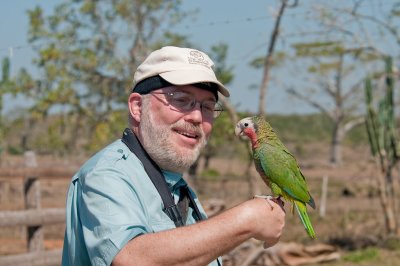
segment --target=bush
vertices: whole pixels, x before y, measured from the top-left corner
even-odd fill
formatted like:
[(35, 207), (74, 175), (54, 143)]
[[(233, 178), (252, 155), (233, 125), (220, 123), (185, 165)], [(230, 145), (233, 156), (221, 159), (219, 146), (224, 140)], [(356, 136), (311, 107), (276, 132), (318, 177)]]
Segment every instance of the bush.
[(385, 248), (391, 250), (400, 250), (400, 238), (396, 237), (389, 237), (389, 238), (385, 240), (383, 245), (384, 247)]
[(209, 168), (208, 169), (204, 169), (201, 174), (200, 176), (205, 179), (210, 180), (217, 180), (217, 179), (220, 175), (219, 171), (215, 169)]
[(9, 146), (8, 149), (8, 153), (11, 155), (22, 155), (23, 153), (23, 149), (21, 147)]
[(344, 262), (345, 261), (357, 263), (374, 260), (378, 258), (379, 254), (378, 250), (376, 248), (372, 248), (372, 247), (366, 249), (354, 251), (349, 253), (343, 257)]

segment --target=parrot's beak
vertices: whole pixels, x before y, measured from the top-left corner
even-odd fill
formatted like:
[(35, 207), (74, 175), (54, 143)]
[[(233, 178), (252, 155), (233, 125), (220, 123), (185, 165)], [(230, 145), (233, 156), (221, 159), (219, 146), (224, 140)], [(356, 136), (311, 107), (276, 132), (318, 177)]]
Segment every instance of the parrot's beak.
[(235, 135), (237, 136), (241, 136), (245, 135), (243, 133), (243, 127), (241, 123), (238, 123), (235, 128)]

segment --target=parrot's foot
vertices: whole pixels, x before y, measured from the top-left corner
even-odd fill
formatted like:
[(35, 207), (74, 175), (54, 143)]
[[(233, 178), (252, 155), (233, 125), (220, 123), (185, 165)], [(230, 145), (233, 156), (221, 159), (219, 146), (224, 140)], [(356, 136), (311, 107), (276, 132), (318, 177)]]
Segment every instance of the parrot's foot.
[(276, 199), (272, 196), (268, 195), (256, 195), (252, 198), (260, 198), (265, 199), (267, 203), (271, 208), (272, 211), (274, 208), (273, 206), (270, 202), (270, 201), (274, 201), (274, 203)]
[(271, 201), (275, 202), (277, 204), (283, 207), (284, 206), (284, 202), (281, 200), (281, 196), (276, 197), (276, 198), (272, 196), (268, 195), (256, 195), (252, 198), (262, 198), (266, 200), (268, 204), (271, 208), (272, 211), (273, 209), (273, 205), (269, 202)]

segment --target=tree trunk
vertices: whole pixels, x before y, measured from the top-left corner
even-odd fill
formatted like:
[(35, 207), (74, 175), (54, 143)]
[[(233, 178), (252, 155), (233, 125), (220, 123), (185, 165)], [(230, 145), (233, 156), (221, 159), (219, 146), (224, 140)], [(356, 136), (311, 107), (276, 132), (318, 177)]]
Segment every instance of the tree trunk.
[(339, 125), (335, 123), (334, 126), (332, 133), (331, 152), (330, 161), (332, 165), (338, 165), (342, 164), (342, 156), (341, 148), (342, 148), (341, 144), (342, 140), (340, 136), (339, 129)]
[(380, 168), (383, 170), (379, 172), (378, 180), (379, 184), (379, 192), (381, 204), (383, 209), (386, 231), (387, 235), (392, 236), (399, 236), (400, 234), (396, 217), (395, 203), (396, 201), (396, 192), (393, 180), (393, 176), (392, 166), (387, 165), (386, 167)]
[(287, 7), (287, 0), (281, 0), (281, 4), (275, 23), (272, 34), (271, 35), (270, 42), (264, 64), (264, 69), (262, 81), (260, 89), (259, 102), (259, 115), (264, 116), (265, 114), (265, 97), (266, 97), (269, 80), (269, 75), (272, 61), (272, 57), (273, 55), (276, 42), (278, 40), (279, 34), (279, 29), (281, 21), (282, 18), (286, 7)]

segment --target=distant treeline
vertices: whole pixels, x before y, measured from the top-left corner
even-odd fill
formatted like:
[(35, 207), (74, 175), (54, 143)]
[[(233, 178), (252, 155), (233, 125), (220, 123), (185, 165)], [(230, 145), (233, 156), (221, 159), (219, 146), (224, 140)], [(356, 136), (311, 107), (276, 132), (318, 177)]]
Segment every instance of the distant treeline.
[[(321, 114), (317, 114), (297, 115), (299, 114), (287, 115), (272, 114), (267, 116), (266, 118), (277, 133), (284, 141), (296, 143), (299, 142), (324, 142), (329, 143), (331, 140), (332, 124), (326, 116)], [(368, 145), (368, 137), (366, 131), (365, 125), (361, 124), (350, 131), (344, 141), (344, 145)]]
[[(99, 124), (92, 124), (84, 118), (77, 118), (73, 115), (64, 116), (49, 116), (44, 119), (32, 120), (22, 118), (7, 122), (4, 132), (5, 138), (1, 145), (1, 151), (16, 155), (21, 154), (26, 150), (34, 150), (39, 154), (69, 155), (74, 154), (91, 154), (120, 136), (123, 130), (127, 125), (127, 115), (125, 111), (116, 111), (112, 120), (103, 122)], [(296, 146), (316, 142), (329, 144), (332, 130), (328, 118), (320, 114), (292, 115), (271, 114), (266, 117), (284, 143)], [(209, 147), (213, 155), (221, 155), (237, 151), (239, 141), (233, 134), (234, 127), (226, 114), (223, 114), (215, 124), (213, 135)], [(345, 139), (344, 145), (367, 145), (368, 141), (364, 125), (361, 125), (352, 130)], [(240, 118), (250, 114), (239, 113)]]

